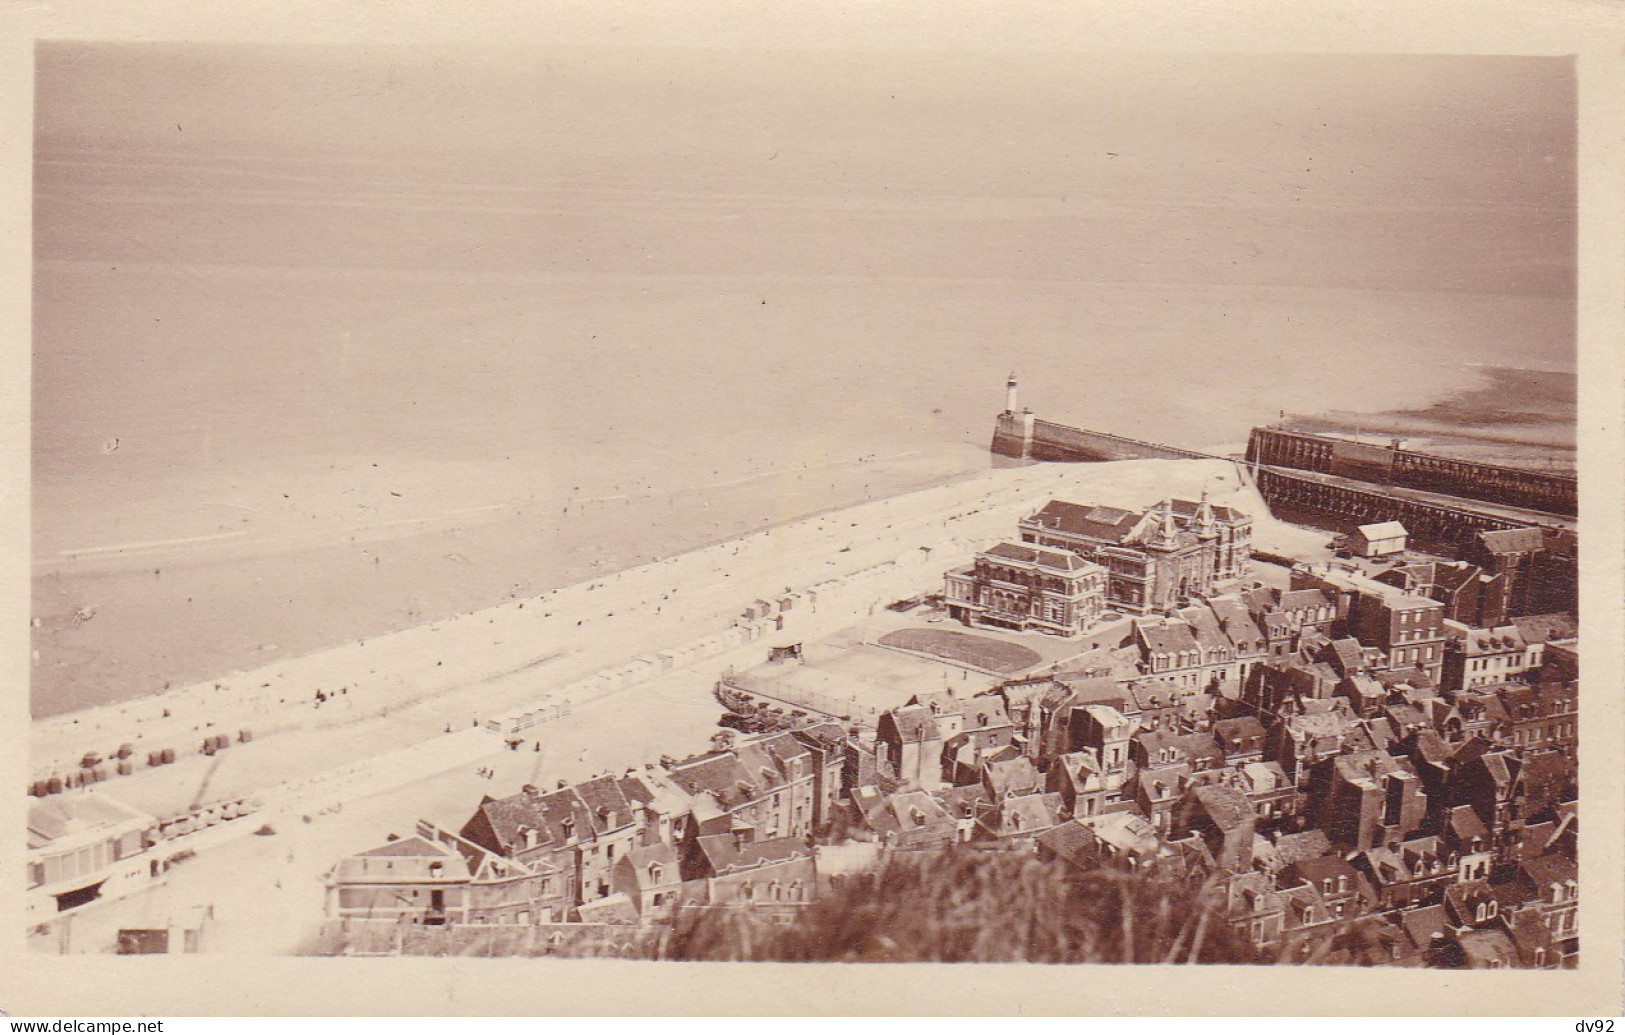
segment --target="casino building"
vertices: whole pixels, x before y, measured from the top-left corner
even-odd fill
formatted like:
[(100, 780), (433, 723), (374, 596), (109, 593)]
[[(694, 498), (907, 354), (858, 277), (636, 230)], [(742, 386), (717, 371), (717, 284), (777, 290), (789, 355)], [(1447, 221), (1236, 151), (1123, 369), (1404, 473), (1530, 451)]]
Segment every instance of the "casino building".
[(1085, 560), (1071, 551), (1042, 549), (1014, 543), (1002, 543), (979, 554), (972, 565), (946, 573), (945, 603), (952, 617), (968, 625), (980, 624), (1024, 631), (1033, 630), (1070, 637), (1094, 624), (1106, 609), (1106, 573), (1103, 567)]
[(1143, 512), (1053, 500), (1018, 524), (1022, 541), (1032, 547), (1067, 551), (1106, 570), (1105, 606), (1134, 615), (1167, 612), (1214, 592), (1216, 583), (1246, 575), (1250, 564), (1252, 524), (1251, 517), (1230, 507), (1210, 503), (1205, 496), (1198, 502), (1170, 498)]

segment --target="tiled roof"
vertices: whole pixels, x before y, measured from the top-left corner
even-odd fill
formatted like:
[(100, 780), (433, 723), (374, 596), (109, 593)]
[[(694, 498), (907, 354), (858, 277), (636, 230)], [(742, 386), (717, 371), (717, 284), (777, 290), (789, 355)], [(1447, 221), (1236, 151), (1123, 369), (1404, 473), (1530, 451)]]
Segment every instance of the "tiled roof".
[(1450, 810), (1447, 827), (1458, 843), (1466, 844), (1475, 839), (1488, 839), (1489, 831), (1475, 810), (1470, 806), (1456, 806)]
[(1061, 860), (1070, 862), (1079, 860), (1097, 841), (1095, 834), (1079, 822), (1075, 820), (1060, 824), (1042, 833), (1037, 839), (1037, 843), (1048, 850)]

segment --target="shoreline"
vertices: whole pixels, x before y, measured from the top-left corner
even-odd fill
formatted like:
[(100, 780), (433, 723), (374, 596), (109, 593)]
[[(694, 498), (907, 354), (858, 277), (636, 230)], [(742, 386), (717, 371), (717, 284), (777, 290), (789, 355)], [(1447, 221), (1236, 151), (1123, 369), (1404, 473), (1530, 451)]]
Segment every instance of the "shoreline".
[[(468, 606), (427, 609), (413, 619), (334, 640), (285, 648), (274, 644), (257, 656), (238, 651), (247, 663), (175, 678), (146, 692), (123, 695), (60, 710), (38, 710), (30, 717), (35, 726), (155, 699), (212, 682), (228, 684), (250, 672), (354, 643), (445, 623), (489, 608), (524, 599), (539, 599), (636, 569), (837, 512), (974, 479), (992, 467), (974, 468), (963, 462), (957, 469), (937, 469), (924, 477), (888, 464), (922, 457), (918, 452), (822, 466), (844, 473), (896, 479), (878, 490), (828, 494), (832, 501), (753, 524), (741, 522), (711, 534), (668, 536), (669, 549), (638, 551), (616, 558), (614, 567), (606, 568), (578, 543), (553, 571), (524, 579), (498, 598), (470, 602)], [(431, 528), (389, 538), (313, 544), (297, 550), (216, 559), (197, 557), (165, 562), (180, 571), (190, 567), (205, 573), (224, 565), (286, 564), (291, 556), (303, 564), (322, 552), (364, 545), (434, 553), (447, 544), (438, 540), (467, 530)], [(624, 499), (624, 508), (647, 513), (649, 521), (660, 521), (659, 513), (681, 498), (700, 501), (699, 510), (709, 509), (705, 497), (718, 490), (750, 493), (752, 486), (771, 482), (789, 472), (776, 469), (712, 485)], [(505, 514), (485, 527), (487, 533), (502, 534), (506, 525), (529, 520), (525, 514), (539, 508), (527, 503), (504, 506)], [(50, 572), (33, 577), (35, 584), (65, 577), (86, 580), (121, 576), (122, 571)], [(572, 501), (568, 507), (590, 522), (593, 507), (614, 507), (615, 499), (589, 498)]]
[[(743, 608), (760, 595), (825, 586), (837, 618), (852, 586), (880, 588), (872, 576), (912, 572), (923, 560), (932, 572), (1008, 531), (1007, 524), (1041, 497), (1078, 490), (1144, 506), (1170, 491), (1194, 493), (1197, 483), (1218, 487), (1222, 498), (1243, 490), (1225, 461), (1133, 461), (1118, 465), (1040, 465), (1001, 471), (842, 508), (518, 601), (336, 647), (214, 681), (34, 721), (31, 747), (36, 779), (49, 767), (70, 767), (86, 748), (106, 752), (123, 742), (140, 743), (139, 751), (185, 745), (184, 737), (282, 718), (291, 744), (340, 736), (330, 750), (353, 751), (367, 738), (433, 737), (450, 728), (498, 715), (572, 685), (614, 686), (616, 678), (650, 670), (638, 660), (726, 634)], [(256, 729), (254, 741), (218, 757), (230, 767), (278, 753)], [(341, 683), (351, 691), (321, 712), (305, 696), (316, 686), (336, 690)], [(138, 770), (122, 780), (166, 780), (170, 768)]]

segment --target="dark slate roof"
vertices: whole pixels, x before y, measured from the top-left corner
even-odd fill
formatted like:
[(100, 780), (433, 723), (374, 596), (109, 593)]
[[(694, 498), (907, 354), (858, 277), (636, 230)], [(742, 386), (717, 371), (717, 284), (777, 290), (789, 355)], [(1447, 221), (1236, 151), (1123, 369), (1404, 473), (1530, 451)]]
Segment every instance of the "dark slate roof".
[(761, 798), (771, 787), (764, 784), (761, 772), (751, 772), (732, 751), (705, 757), (697, 762), (685, 763), (670, 769), (671, 778), (684, 792), (693, 795), (708, 793), (727, 811)]
[(1181, 651), (1198, 650), (1198, 645), (1191, 628), (1183, 623), (1145, 622), (1138, 620), (1135, 624), (1146, 645), (1146, 649), (1152, 653), (1173, 653)]
[(970, 730), (984, 729), (1010, 724), (1010, 719), (1002, 699), (995, 697), (980, 696), (961, 702), (960, 708), (965, 720), (965, 729)]
[(1142, 514), (1110, 507), (1078, 504), (1059, 500), (1051, 500), (1030, 519), (1043, 526), (1067, 533), (1120, 543), (1140, 521)]
[(1443, 592), (1452, 593), (1458, 590), (1463, 586), (1483, 575), (1482, 569), (1475, 565), (1463, 563), (1440, 563), (1435, 566), (1433, 574), (1433, 585)]
[(413, 836), (389, 842), (357, 854), (364, 856), (373, 857), (449, 857), (453, 852), (447, 847), (418, 836)]
[(1036, 565), (1060, 571), (1077, 571), (1089, 566), (1089, 562), (1071, 552), (1040, 549), (1029, 546), (1006, 542), (999, 544), (984, 551), (985, 555)]
[(1013, 760), (985, 763), (982, 768), (985, 782), (996, 799), (1003, 798), (1012, 790), (1020, 791), (1043, 786), (1043, 780), (1031, 762), (1024, 755)]
[(594, 832), (601, 834), (619, 829), (632, 823), (634, 819), (632, 806), (623, 792), (620, 783), (616, 778), (606, 776), (596, 778), (574, 786), (574, 788), (592, 819)]
[(1105, 704), (1117, 707), (1125, 702), (1127, 694), (1122, 684), (1114, 680), (1101, 678), (1057, 680), (1057, 687), (1063, 689), (1071, 694), (1070, 703), (1076, 706), (1091, 704)]
[[(1176, 498), (1168, 501), (1171, 510), (1177, 515), (1184, 518), (1193, 518), (1197, 513), (1200, 507), (1200, 502)], [(1240, 518), (1245, 518), (1247, 515), (1228, 506), (1209, 502), (1209, 506), (1215, 519), (1220, 522), (1228, 522)]]
[(922, 706), (915, 705), (894, 709), (887, 713), (897, 729), (901, 740), (908, 743), (937, 739), (942, 737), (930, 710)]
[(1286, 591), (1282, 593), (1276, 605), (1277, 609), (1281, 611), (1303, 610), (1328, 606), (1330, 601), (1321, 589), (1300, 589)]
[(1058, 858), (1064, 861), (1075, 862), (1085, 857), (1097, 843), (1097, 839), (1092, 831), (1077, 821), (1063, 823), (1044, 832), (1037, 839), (1037, 843), (1050, 851)]
[(906, 791), (888, 795), (865, 813), (865, 823), (873, 830), (880, 832), (899, 832), (952, 821), (952, 816), (935, 800), (928, 794), (922, 791)]
[(1238, 646), (1244, 643), (1250, 644), (1264, 639), (1263, 633), (1254, 621), (1245, 603), (1238, 597), (1221, 596), (1208, 599), (1208, 606), (1218, 618), (1227, 636)]
[(1258, 718), (1249, 715), (1220, 720), (1213, 724), (1212, 731), (1214, 736), (1227, 752), (1235, 750), (1245, 739), (1256, 738), (1261, 742), (1265, 734), (1264, 727)]
[(1529, 880), (1538, 887), (1543, 887), (1551, 883), (1577, 879), (1578, 871), (1575, 862), (1561, 855), (1550, 853), (1520, 862), (1520, 868)]

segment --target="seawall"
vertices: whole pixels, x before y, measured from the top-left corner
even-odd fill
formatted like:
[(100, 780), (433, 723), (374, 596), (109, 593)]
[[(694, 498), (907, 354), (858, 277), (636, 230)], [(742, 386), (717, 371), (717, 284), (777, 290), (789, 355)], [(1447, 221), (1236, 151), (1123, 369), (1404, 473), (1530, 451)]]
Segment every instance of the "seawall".
[(1071, 427), (1040, 419), (1028, 412), (1014, 413), (1006, 411), (997, 418), (991, 450), (994, 454), (1020, 460), (1071, 463), (1085, 463), (1145, 459), (1223, 459), (1207, 454), (1086, 429)]
[(1550, 513), (1568, 516), (1577, 515), (1578, 489), (1575, 475), (1535, 471), (1464, 460), (1328, 436), (1269, 428), (1253, 428), (1250, 435), (1247, 453), (1248, 462), (1310, 471)]

